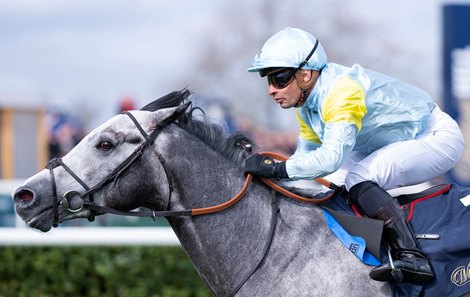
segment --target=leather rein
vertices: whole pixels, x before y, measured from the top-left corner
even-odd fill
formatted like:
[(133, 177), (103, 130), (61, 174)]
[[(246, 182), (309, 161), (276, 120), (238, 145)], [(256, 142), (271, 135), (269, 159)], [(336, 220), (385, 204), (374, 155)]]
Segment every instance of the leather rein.
[[(160, 217), (185, 216), (194, 216), (210, 214), (222, 211), (234, 205), (243, 198), (253, 178), (251, 174), (247, 175), (241, 190), (234, 196), (225, 202), (214, 206), (174, 211), (166, 210), (169, 204), (173, 190), (173, 185), (170, 173), (166, 168), (164, 158), (158, 153), (158, 159), (164, 170), (167, 178), (169, 189), (169, 196), (166, 202), (166, 208), (162, 211), (151, 210), (137, 211), (124, 211), (105, 206), (98, 205), (94, 201), (93, 194), (102, 187), (111, 182), (115, 183), (119, 176), (136, 161), (140, 158), (146, 149), (152, 145), (162, 129), (171, 123), (166, 123), (157, 127), (151, 134), (147, 134), (132, 114), (128, 112), (122, 112), (130, 118), (143, 136), (145, 140), (142, 144), (138, 146), (134, 152), (121, 163), (110, 173), (94, 186), (90, 187), (75, 174), (61, 159), (57, 158), (51, 159), (46, 167), (50, 172), (53, 196), (53, 207), (54, 219), (53, 226), (57, 227), (59, 222), (58, 207), (60, 203), (68, 212), (78, 212), (85, 208), (89, 210), (88, 220), (93, 221), (96, 214), (103, 214), (107, 213), (124, 216), (147, 217), (155, 218)], [(321, 204), (334, 197), (336, 192), (341, 192), (343, 188), (322, 178), (317, 178), (314, 180), (334, 191), (323, 198), (309, 198), (298, 195), (283, 188), (269, 179), (263, 178), (259, 178), (268, 186), (280, 193), (288, 197), (302, 202), (314, 204)], [(66, 192), (61, 200), (58, 199), (56, 184), (54, 174), (54, 168), (61, 166), (86, 190), (81, 194), (75, 191), (70, 191)], [(80, 207), (75, 209), (71, 208), (69, 199), (77, 195), (82, 199), (83, 203)], [(288, 159), (284, 156), (271, 152), (264, 152), (260, 154), (284, 161)]]

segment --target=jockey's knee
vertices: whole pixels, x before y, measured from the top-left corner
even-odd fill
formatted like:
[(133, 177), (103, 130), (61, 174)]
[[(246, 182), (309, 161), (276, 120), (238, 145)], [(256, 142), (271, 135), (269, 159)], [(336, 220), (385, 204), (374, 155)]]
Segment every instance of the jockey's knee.
[(377, 183), (377, 181), (371, 173), (365, 168), (361, 166), (356, 165), (356, 166), (347, 172), (345, 179), (345, 186), (348, 191), (355, 185), (362, 183), (362, 182), (369, 181)]

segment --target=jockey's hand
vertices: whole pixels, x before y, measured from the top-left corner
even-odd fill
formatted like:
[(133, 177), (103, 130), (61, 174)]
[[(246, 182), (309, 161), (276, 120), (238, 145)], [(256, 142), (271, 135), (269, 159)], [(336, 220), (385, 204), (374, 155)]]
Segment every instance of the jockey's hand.
[(263, 156), (259, 154), (254, 154), (245, 159), (244, 173), (245, 175), (250, 174), (257, 176), (268, 178), (289, 178), (286, 170), (286, 166), (285, 162), (275, 162), (272, 157)]

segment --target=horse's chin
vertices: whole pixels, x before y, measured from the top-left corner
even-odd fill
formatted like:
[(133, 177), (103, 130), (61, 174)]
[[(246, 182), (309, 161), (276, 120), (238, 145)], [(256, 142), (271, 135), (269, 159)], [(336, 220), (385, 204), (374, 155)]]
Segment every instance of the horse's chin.
[(52, 221), (51, 219), (52, 215), (52, 211), (48, 210), (50, 211), (46, 211), (42, 212), (28, 220), (24, 220), (29, 227), (37, 229), (43, 232), (49, 232), (52, 227)]

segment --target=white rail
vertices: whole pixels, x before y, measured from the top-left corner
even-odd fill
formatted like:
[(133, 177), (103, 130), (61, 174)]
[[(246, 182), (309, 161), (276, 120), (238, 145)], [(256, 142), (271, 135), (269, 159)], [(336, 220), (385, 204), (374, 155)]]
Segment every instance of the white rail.
[(60, 245), (149, 245), (162, 246), (169, 246), (180, 245), (179, 241), (171, 228), (167, 227), (71, 227), (57, 228), (45, 233), (29, 228), (16, 228), (0, 228), (0, 246), (21, 245), (55, 246)]

